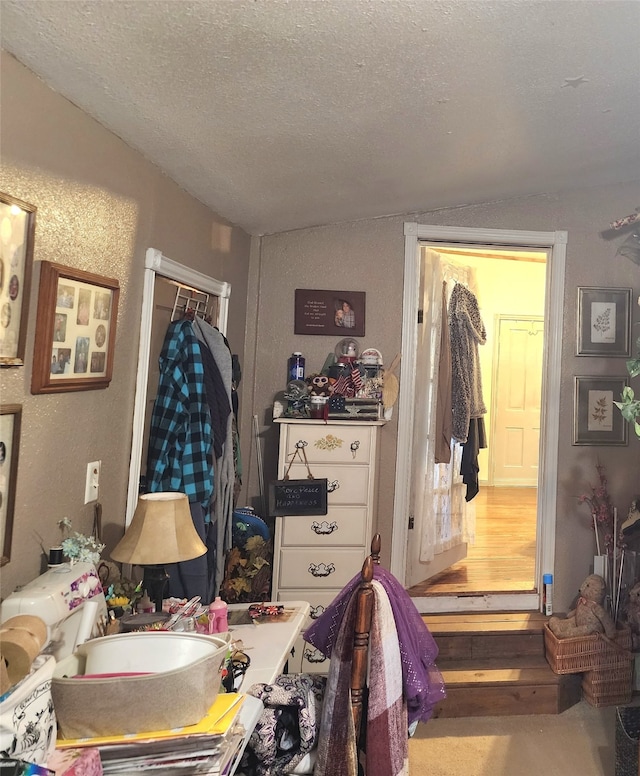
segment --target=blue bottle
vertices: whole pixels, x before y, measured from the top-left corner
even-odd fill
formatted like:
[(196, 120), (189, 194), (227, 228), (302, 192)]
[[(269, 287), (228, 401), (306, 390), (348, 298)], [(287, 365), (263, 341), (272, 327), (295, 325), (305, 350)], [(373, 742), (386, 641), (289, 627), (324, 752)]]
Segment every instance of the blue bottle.
[(294, 352), (289, 359), (288, 364), (288, 381), (295, 380), (304, 380), (305, 372), (305, 360), (300, 352)]

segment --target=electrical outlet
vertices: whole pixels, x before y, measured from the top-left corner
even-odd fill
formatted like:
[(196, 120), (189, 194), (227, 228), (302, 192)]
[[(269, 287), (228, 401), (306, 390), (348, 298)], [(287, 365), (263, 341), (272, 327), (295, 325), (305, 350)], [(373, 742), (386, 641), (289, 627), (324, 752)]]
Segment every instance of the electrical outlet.
[(99, 490), (99, 485), (101, 461), (95, 461), (87, 464), (86, 480), (85, 485), (85, 494), (84, 503), (86, 504), (98, 500)]

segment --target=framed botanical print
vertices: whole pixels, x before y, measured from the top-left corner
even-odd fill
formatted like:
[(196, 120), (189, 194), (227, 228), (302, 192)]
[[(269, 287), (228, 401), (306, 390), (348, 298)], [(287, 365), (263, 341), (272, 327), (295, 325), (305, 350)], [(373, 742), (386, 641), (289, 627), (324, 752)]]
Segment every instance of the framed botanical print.
[(573, 445), (605, 445), (610, 446), (628, 444), (628, 424), (614, 403), (620, 400), (623, 391), (629, 380), (623, 377), (575, 376), (574, 432)]
[(34, 360), (31, 390), (34, 394), (107, 388), (112, 376), (119, 290), (118, 280), (42, 260), (41, 269)]
[(628, 356), (630, 352), (630, 310), (631, 288), (604, 288), (578, 287), (578, 297), (577, 356)]
[(36, 207), (4, 193), (0, 193), (0, 366), (5, 367), (23, 366), (27, 325), (34, 244)]

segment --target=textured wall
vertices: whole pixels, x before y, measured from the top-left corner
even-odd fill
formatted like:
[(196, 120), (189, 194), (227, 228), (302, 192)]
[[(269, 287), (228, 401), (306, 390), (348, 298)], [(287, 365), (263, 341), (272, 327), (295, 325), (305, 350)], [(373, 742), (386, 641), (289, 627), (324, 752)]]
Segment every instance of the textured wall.
[[(625, 514), (640, 479), (640, 440), (631, 435), (629, 447), (572, 447), (573, 375), (626, 375), (624, 359), (575, 357), (577, 286), (633, 287), (635, 300), (640, 292), (640, 267), (626, 258), (613, 256), (622, 238), (607, 242), (598, 235), (611, 221), (632, 212), (640, 201), (640, 182), (576, 190), (555, 196), (539, 196), (504, 202), (310, 229), (263, 238), (261, 255), (252, 265), (259, 274), (258, 312), (255, 379), (261, 390), (257, 391), (253, 410), (260, 416), (265, 441), (267, 480), (276, 470), (276, 434), (268, 422), (272, 397), (285, 386), (285, 363), (292, 350), (302, 350), (311, 368), (319, 368), (337, 340), (321, 336), (295, 336), (293, 332), (293, 300), (295, 288), (327, 288), (365, 291), (367, 295), (367, 330), (362, 344), (380, 348), (388, 363), (400, 349), (402, 322), (402, 291), (404, 256), (403, 220), (437, 225), (547, 231), (568, 230), (563, 327), (556, 558), (556, 606), (567, 607), (589, 567), (594, 548), (587, 510), (576, 501), (594, 480), (596, 458), (607, 467), (611, 496)], [(381, 432), (381, 473), (378, 485), (378, 520), (383, 539), (383, 552), (390, 552), (397, 427), (395, 417)], [(634, 321), (640, 321), (640, 308), (633, 303)], [(249, 308), (254, 307), (250, 293)]]
[[(88, 532), (92, 525), (92, 505), (83, 506), (86, 463), (102, 460), (100, 497), (108, 549), (120, 539), (124, 518), (129, 465), (145, 251), (149, 247), (157, 248), (170, 258), (232, 284), (229, 336), (234, 352), (243, 353), (246, 292), (250, 239), (243, 231), (232, 227), (182, 190), (135, 151), (53, 91), (11, 57), (2, 52), (2, 167), (0, 189), (37, 206), (34, 264), (25, 367), (0, 370), (1, 402), (23, 404), (23, 416), (11, 562), (2, 569), (2, 595), (40, 573), (40, 539), (46, 548), (60, 541), (56, 521), (68, 515), (76, 530)], [(30, 388), (39, 279), (38, 261), (45, 259), (118, 279), (121, 288), (113, 380), (106, 390), (32, 396)]]

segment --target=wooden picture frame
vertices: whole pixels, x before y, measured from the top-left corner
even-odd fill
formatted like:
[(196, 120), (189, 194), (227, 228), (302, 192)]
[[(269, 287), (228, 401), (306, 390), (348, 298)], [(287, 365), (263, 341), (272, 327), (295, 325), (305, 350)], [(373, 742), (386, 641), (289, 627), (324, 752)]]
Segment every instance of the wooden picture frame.
[(11, 405), (0, 405), (0, 554), (0, 566), (7, 564), (10, 560), (15, 507), (15, 495), (18, 466), (22, 405)]
[(0, 367), (24, 366), (24, 360), (33, 259), (36, 211), (36, 207), (5, 193), (0, 194)]
[(578, 287), (578, 311), (576, 356), (630, 356), (631, 288), (612, 288)]
[(325, 335), (343, 337), (360, 337), (365, 336), (366, 292), (325, 290), (295, 289), (294, 321), (294, 334)]
[(85, 271), (42, 260), (36, 328), (34, 360), (31, 389), (33, 394), (100, 389), (108, 387), (112, 376), (119, 292), (119, 281)]
[(574, 426), (573, 445), (588, 445), (621, 446), (628, 444), (628, 424), (613, 402), (620, 401), (624, 389), (628, 384), (628, 379), (623, 377), (575, 376)]

